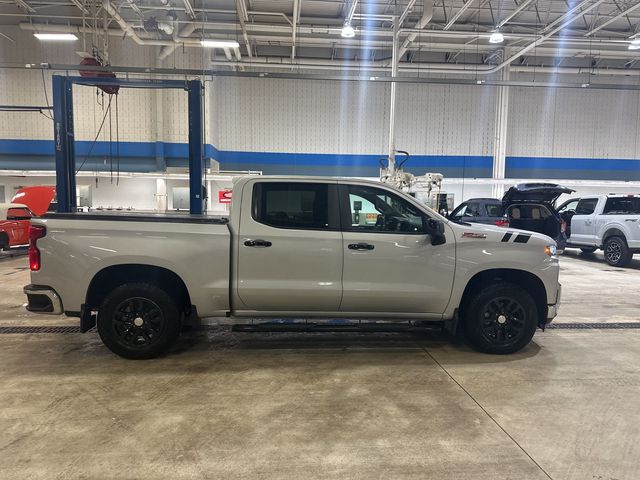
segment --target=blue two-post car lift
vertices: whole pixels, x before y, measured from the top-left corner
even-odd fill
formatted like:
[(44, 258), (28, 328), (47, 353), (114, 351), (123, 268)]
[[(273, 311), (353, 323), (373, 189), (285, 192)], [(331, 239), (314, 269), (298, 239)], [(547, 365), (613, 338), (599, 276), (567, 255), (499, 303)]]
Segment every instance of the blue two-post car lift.
[(59, 212), (68, 213), (76, 210), (76, 167), (74, 141), (73, 96), (73, 85), (137, 88), (181, 89), (188, 91), (189, 162), (190, 214), (203, 214), (203, 192), (204, 156), (203, 145), (203, 89), (202, 82), (198, 80), (181, 81), (171, 80), (137, 79), (133, 80), (102, 77), (78, 77), (53, 75), (53, 102), (56, 168), (56, 187)]

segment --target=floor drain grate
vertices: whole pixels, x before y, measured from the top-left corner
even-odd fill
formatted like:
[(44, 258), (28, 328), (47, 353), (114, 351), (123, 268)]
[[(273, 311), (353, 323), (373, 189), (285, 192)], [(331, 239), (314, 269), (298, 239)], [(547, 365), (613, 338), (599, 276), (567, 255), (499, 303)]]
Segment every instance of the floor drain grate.
[(545, 328), (550, 329), (567, 329), (574, 330), (597, 329), (640, 329), (640, 322), (611, 322), (609, 323), (552, 323)]
[[(0, 326), (0, 334), (71, 334), (80, 333), (80, 326)], [(582, 330), (605, 329), (619, 330), (624, 329), (640, 329), (640, 322), (613, 322), (609, 323), (553, 323), (545, 327), (550, 330), (562, 329), (571, 330)], [(202, 325), (196, 330), (217, 330), (222, 327), (211, 325)]]
[(63, 334), (74, 333), (80, 333), (80, 329), (79, 326), (0, 326), (0, 334), (19, 334), (42, 333), (59, 333)]

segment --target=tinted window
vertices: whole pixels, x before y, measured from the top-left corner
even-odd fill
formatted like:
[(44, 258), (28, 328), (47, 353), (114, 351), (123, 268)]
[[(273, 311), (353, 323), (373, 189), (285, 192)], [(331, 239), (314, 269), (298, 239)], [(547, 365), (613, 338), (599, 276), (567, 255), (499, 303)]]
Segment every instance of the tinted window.
[(323, 229), (328, 228), (328, 186), (324, 184), (300, 183), (274, 183), (267, 182), (255, 184), (254, 192), (253, 216), (255, 220), (273, 227), (303, 229)]
[(603, 213), (606, 214), (640, 214), (640, 198), (636, 197), (616, 197), (607, 199)]
[(595, 210), (598, 200), (597, 198), (593, 198), (589, 199), (581, 199), (578, 203), (576, 209), (576, 215), (588, 215), (592, 214)]
[(577, 198), (576, 200), (574, 200), (570, 201), (562, 206), (558, 211), (559, 212), (563, 212), (572, 210), (575, 211), (579, 201)]
[(476, 217), (481, 216), (481, 207), (479, 203), (477, 202), (471, 202), (467, 203), (467, 208), (464, 214), (464, 217)]
[(501, 217), (504, 215), (504, 211), (502, 205), (496, 204), (486, 204), (487, 216), (492, 217)]
[(459, 206), (449, 215), (453, 218), (457, 218), (458, 219), (462, 217), (466, 211), (467, 205), (463, 204)]
[(410, 203), (399, 196), (378, 188), (365, 186), (348, 186), (350, 215), (351, 219), (350, 229), (356, 231), (385, 232), (424, 233), (423, 222), (424, 214)]

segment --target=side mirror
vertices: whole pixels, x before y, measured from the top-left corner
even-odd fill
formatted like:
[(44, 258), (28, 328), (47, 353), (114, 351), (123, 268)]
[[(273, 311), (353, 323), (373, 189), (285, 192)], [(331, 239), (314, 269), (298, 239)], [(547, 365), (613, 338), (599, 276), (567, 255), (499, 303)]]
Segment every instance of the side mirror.
[(445, 229), (444, 223), (436, 219), (428, 218), (424, 218), (424, 223), (425, 231), (431, 238), (431, 244), (435, 246), (436, 245), (440, 245), (446, 243), (446, 238), (444, 233)]

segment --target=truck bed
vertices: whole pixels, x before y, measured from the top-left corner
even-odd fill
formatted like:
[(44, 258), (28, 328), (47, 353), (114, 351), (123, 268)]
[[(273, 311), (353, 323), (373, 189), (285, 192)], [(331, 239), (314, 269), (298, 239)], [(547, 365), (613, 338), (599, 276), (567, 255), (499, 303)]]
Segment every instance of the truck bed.
[[(63, 300), (65, 312), (75, 314), (81, 311), (92, 281), (98, 275), (124, 275), (122, 267), (133, 269), (137, 272), (150, 267), (176, 273), (192, 296), (191, 301), (203, 316), (224, 315), (229, 309), (230, 261), (231, 237), (227, 217), (173, 213), (162, 214), (134, 212), (51, 213), (33, 220), (33, 224), (46, 226), (46, 236), (38, 241), (42, 259), (42, 269), (32, 273), (32, 282), (37, 285), (48, 285), (54, 288)], [(176, 288), (182, 288), (177, 280)]]

